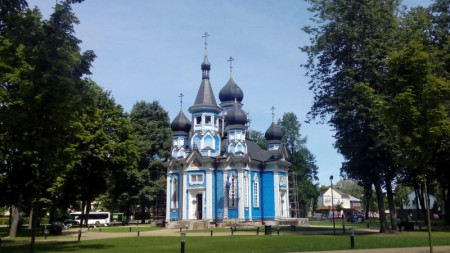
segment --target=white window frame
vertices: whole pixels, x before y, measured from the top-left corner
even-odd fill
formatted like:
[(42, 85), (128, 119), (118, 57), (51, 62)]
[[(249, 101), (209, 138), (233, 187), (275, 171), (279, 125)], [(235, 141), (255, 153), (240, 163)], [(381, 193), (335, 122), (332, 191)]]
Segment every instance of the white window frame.
[(255, 175), (253, 183), (253, 207), (255, 208), (259, 208), (260, 205), (259, 204), (260, 201), (259, 196), (260, 196), (259, 191), (260, 187), (259, 186), (259, 179), (257, 175)]
[(193, 174), (190, 174), (189, 177), (189, 182), (191, 185), (196, 184), (203, 184), (204, 182), (204, 177), (203, 173), (197, 173)]

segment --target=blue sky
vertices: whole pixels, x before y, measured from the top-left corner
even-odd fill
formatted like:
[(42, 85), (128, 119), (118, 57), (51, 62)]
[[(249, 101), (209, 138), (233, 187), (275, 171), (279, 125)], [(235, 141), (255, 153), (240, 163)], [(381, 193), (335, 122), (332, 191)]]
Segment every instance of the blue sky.
[[(229, 79), (230, 69), (227, 60), (231, 55), (235, 60), (233, 64), (233, 79), (240, 86), (244, 93), (244, 110), (249, 113), (252, 121), (250, 128), (264, 133), (272, 121), (271, 106), (275, 107), (275, 119), (280, 119), (285, 112), (294, 112), (301, 124), (301, 135), (308, 138), (307, 147), (316, 157), (319, 173), (319, 181), (321, 185), (329, 185), (329, 175), (334, 175), (335, 183), (339, 177), (339, 169), (344, 158), (332, 147), (334, 142), (332, 129), (327, 125), (314, 122), (308, 124), (304, 122), (313, 101), (313, 94), (308, 88), (308, 79), (305, 75), (305, 70), (300, 65), (306, 61), (306, 56), (298, 48), (309, 43), (309, 38), (300, 28), (309, 24), (311, 15), (307, 10), (308, 4), (300, 0), (266, 0), (262, 1), (222, 0), (203, 1), (195, 0), (137, 0), (129, 1), (111, 0), (107, 1), (87, 0), (81, 4), (74, 5), (74, 11), (80, 21), (80, 25), (76, 26), (76, 36), (83, 41), (82, 50), (94, 50), (97, 56), (92, 68), (92, 79), (105, 89), (110, 91), (118, 104), (122, 105), (128, 112), (137, 101), (159, 101), (173, 119), (179, 111), (180, 106), (178, 94), (184, 93), (183, 106), (185, 114), (189, 116), (187, 109), (193, 104), (201, 79), (200, 65), (204, 55), (204, 42), (202, 35), (208, 31), (208, 57), (211, 63), (210, 79), (217, 101), (219, 92)], [(28, 0), (29, 7), (38, 6), (46, 19), (57, 1), (53, 0)], [(429, 2), (418, 0), (403, 1), (412, 6)]]

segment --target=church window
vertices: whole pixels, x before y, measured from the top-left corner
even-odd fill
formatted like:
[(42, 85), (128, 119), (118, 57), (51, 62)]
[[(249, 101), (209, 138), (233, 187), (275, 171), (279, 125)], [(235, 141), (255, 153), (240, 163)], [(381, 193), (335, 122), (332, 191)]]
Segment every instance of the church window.
[(203, 174), (191, 174), (190, 177), (190, 184), (203, 184)]
[(201, 116), (197, 116), (196, 119), (196, 124), (199, 125), (202, 123), (202, 117)]
[(211, 147), (212, 149), (213, 145), (213, 139), (211, 135), (208, 135), (204, 137), (204, 147)]
[(193, 139), (193, 148), (195, 149), (199, 149), (200, 147), (200, 142), (201, 140), (199, 136), (197, 134)]
[(172, 181), (172, 209), (177, 209), (178, 201), (177, 182), (177, 178), (174, 177)]
[(205, 124), (211, 125), (212, 123), (211, 117), (212, 119), (212, 117), (208, 115), (209, 116), (205, 116)]
[(239, 131), (240, 132), (236, 132), (236, 138), (237, 140), (241, 140), (241, 132)]
[(248, 208), (248, 177), (246, 174), (244, 177), (244, 207), (247, 208)]
[(237, 179), (235, 175), (236, 174), (232, 174), (231, 178), (230, 187), (230, 208), (236, 208), (237, 206), (237, 189), (236, 182), (237, 184)]
[(259, 180), (257, 176), (255, 175), (254, 181), (253, 184), (253, 207), (258, 208), (259, 206)]

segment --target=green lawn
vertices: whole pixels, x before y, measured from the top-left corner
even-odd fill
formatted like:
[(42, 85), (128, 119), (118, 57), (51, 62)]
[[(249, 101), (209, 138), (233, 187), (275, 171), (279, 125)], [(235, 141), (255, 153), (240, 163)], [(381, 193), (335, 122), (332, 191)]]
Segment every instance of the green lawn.
[(131, 226), (127, 227), (100, 227), (93, 229), (91, 229), (91, 231), (98, 232), (103, 232), (120, 233), (125, 232), (150, 231), (158, 230), (162, 229), (161, 227), (147, 226)]
[[(232, 252), (237, 253), (252, 252), (257, 253), (305, 251), (348, 249), (350, 248), (350, 236), (341, 234), (333, 235), (278, 235), (266, 236), (262, 235), (230, 236), (199, 237), (195, 236), (189, 237), (189, 233), (186, 242), (186, 252), (207, 253), (213, 253)], [(150, 237), (143, 236), (137, 237), (107, 239), (76, 242), (38, 242), (36, 252), (48, 253), (55, 252), (87, 252), (100, 253), (107, 252), (116, 253), (131, 252), (135, 253), (154, 252), (179, 252), (180, 248), (180, 237)], [(367, 248), (402, 247), (427, 246), (428, 238), (426, 232), (423, 231), (419, 232), (407, 232), (387, 234), (355, 235), (355, 247), (360, 249)], [(433, 235), (433, 245), (450, 245), (450, 232), (435, 232)], [(18, 252), (28, 252), (28, 244), (19, 246), (7, 247), (1, 247), (1, 253)]]

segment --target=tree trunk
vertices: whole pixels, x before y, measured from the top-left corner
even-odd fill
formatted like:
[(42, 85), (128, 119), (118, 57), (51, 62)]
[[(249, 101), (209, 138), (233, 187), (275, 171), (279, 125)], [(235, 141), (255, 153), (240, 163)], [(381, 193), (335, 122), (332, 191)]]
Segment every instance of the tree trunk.
[(380, 233), (384, 233), (387, 232), (386, 216), (385, 211), (384, 203), (383, 194), (381, 186), (381, 181), (379, 177), (377, 177), (376, 181), (374, 184), (376, 192), (377, 198), (378, 207), (380, 224)]
[(86, 202), (85, 200), (82, 200), (81, 209), (80, 226), (79, 224), (80, 228), (83, 227), (83, 226), (85, 219)]
[(444, 221), (445, 225), (450, 225), (450, 188), (448, 183), (444, 188), (443, 186), (444, 211)]
[(144, 224), (145, 222), (145, 201), (141, 201), (141, 207), (140, 205), (141, 209), (141, 224)]
[(372, 184), (370, 184), (366, 183), (364, 186), (364, 191), (365, 201), (364, 205), (365, 215), (365, 219), (369, 221), (370, 221), (370, 215), (369, 217), (370, 211), (370, 203), (372, 200)]
[(397, 230), (397, 218), (395, 204), (394, 200), (394, 196), (392, 188), (392, 180), (390, 176), (386, 176), (385, 179), (386, 192), (387, 196), (388, 203), (390, 215), (391, 229), (391, 231), (393, 231)]
[(420, 191), (419, 186), (417, 181), (413, 179), (413, 185), (415, 193), (416, 210), (416, 216), (417, 216), (416, 220), (421, 218), (420, 205), (419, 207), (420, 202), (419, 198), (420, 194)]
[(427, 213), (425, 203), (425, 198), (427, 198), (424, 193), (424, 184), (422, 181), (420, 184), (417, 182), (416, 182), (418, 185), (418, 197), (417, 195), (420, 205), (420, 212), (422, 216), (423, 218), (424, 216), (424, 221), (427, 222)]
[(32, 223), (31, 235), (30, 252), (35, 252), (35, 244), (36, 232), (38, 224), (39, 216), (39, 203), (40, 195), (38, 190), (36, 201), (33, 204), (33, 211), (34, 209)]
[(12, 207), (11, 205), (10, 217), (11, 223), (10, 228), (9, 237), (14, 238), (17, 236), (17, 232), (20, 218), (20, 210), (18, 206), (13, 205)]
[(33, 210), (34, 210), (32, 206), (30, 209), (30, 211), (28, 225), (28, 229), (32, 229), (33, 221)]

